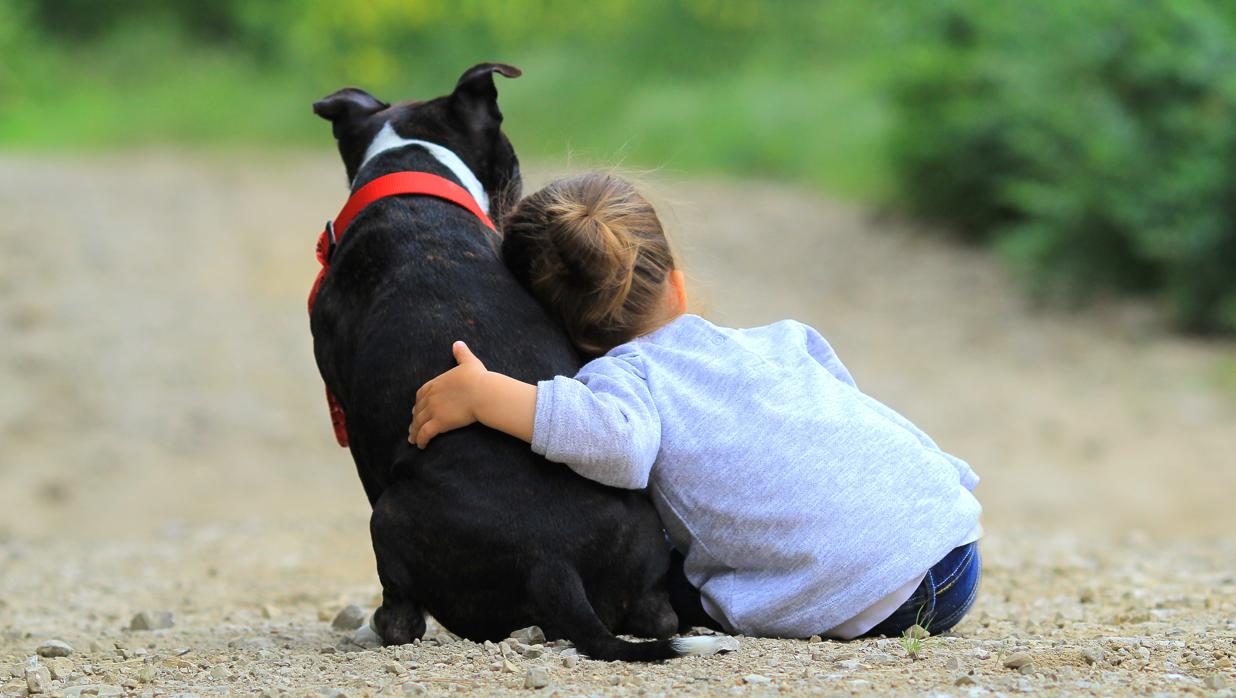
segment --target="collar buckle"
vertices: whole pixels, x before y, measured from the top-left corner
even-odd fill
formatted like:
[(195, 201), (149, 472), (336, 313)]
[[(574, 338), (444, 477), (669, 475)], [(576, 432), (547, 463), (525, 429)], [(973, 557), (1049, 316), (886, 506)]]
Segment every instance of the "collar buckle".
[(325, 229), (327, 244), (325, 252), (325, 262), (328, 263), (336, 249), (338, 245), (338, 241), (335, 230), (333, 220), (328, 220), (325, 225)]

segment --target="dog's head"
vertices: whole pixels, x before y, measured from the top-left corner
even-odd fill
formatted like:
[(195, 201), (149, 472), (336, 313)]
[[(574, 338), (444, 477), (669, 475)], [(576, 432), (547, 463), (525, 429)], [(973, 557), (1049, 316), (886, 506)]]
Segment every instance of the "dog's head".
[(354, 181), (375, 139), (392, 137), (427, 141), (445, 147), (457, 155), (479, 180), (489, 198), (488, 209), (495, 220), (519, 199), (521, 185), (519, 165), (512, 146), (501, 129), (503, 116), (498, 106), (493, 74), (498, 73), (509, 78), (518, 77), (522, 72), (513, 66), (497, 63), (482, 63), (464, 71), (452, 94), (427, 101), (406, 101), (391, 105), (358, 88), (344, 88), (314, 103), (313, 112), (332, 123), (334, 135), (350, 181)]

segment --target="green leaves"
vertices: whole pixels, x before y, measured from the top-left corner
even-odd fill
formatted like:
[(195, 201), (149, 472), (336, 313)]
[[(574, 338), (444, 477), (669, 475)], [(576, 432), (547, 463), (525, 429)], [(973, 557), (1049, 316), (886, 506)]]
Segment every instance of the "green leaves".
[[(1034, 11), (1004, 3), (954, 2), (930, 28), (934, 56), (908, 69), (897, 89), (894, 161), (901, 201), (913, 211), (951, 224), (971, 240), (991, 241), (1024, 272), (1032, 290), (1069, 299), (1105, 289), (1158, 293), (1181, 325), (1190, 329), (1236, 331), (1230, 308), (1236, 293), (1236, 157), (1236, 17), (1210, 2), (1134, 3), (1099, 1), (1086, 3), (1033, 3)], [(965, 25), (965, 41), (957, 41), (959, 22)]]

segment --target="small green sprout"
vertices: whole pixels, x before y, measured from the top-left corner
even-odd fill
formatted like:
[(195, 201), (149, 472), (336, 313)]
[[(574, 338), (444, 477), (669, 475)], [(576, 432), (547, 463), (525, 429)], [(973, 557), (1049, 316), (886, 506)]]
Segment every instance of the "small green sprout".
[(930, 633), (924, 625), (920, 624), (922, 608), (920, 608), (919, 615), (916, 615), (916, 623), (904, 631), (900, 641), (908, 656), (912, 659), (917, 660), (925, 647), (927, 640), (931, 637)]

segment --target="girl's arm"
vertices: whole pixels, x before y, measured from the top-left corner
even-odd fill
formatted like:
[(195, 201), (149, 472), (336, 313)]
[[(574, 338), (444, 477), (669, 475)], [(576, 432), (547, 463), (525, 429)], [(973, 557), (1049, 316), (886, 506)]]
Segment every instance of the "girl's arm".
[(417, 392), (412, 421), (409, 430), (409, 441), (424, 449), (430, 440), (441, 433), (478, 422), (531, 443), (536, 407), (537, 387), (501, 374), (487, 371), (482, 363), (461, 340), (451, 346), (458, 366), (429, 381)]
[(660, 421), (638, 357), (603, 357), (587, 364), (575, 378), (560, 376), (533, 386), (487, 370), (461, 341), (452, 347), (459, 365), (429, 382), (418, 393), (408, 440), (423, 448), (436, 435), (477, 421), (530, 443), (533, 451), (552, 461), (563, 463), (584, 477), (616, 488), (637, 489), (645, 488), (660, 447)]

